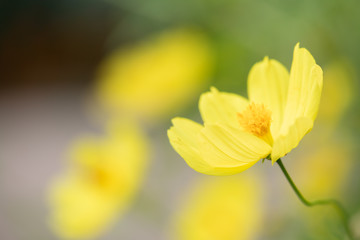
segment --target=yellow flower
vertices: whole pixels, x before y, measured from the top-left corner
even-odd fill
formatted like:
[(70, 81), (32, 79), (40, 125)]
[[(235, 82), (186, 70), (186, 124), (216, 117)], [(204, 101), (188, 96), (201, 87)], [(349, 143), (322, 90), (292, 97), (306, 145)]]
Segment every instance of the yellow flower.
[(199, 172), (214, 175), (226, 175), (235, 174), (249, 168), (262, 158), (270, 158), (273, 163), (285, 155), (298, 145), (301, 139), (312, 129), (314, 120), (317, 114), (322, 88), (322, 70), (315, 62), (312, 56), (308, 51), (297, 44), (295, 48), (290, 75), (285, 67), (275, 60), (266, 58), (261, 62), (255, 64), (251, 70), (248, 79), (248, 90), (249, 100), (238, 95), (219, 91), (214, 88), (200, 97), (199, 107), (202, 118), (204, 122), (204, 126), (184, 118), (173, 118), (173, 126), (168, 131), (168, 136), (172, 146), (192, 168)]
[[(343, 187), (349, 175), (349, 172), (351, 168), (351, 150), (347, 144), (328, 141), (323, 145), (317, 145), (316, 149), (308, 149), (310, 150), (307, 154), (295, 156), (293, 168), (298, 170), (294, 174), (294, 176), (303, 190), (305, 196), (311, 196), (312, 199), (318, 199), (324, 196), (338, 196), (342, 194)], [(340, 158), (342, 164), (338, 164)], [(295, 161), (297, 159), (300, 161)]]
[(147, 120), (155, 119), (168, 116), (177, 111), (192, 99), (202, 88), (209, 79), (212, 66), (213, 58), (210, 46), (205, 36), (196, 31), (181, 29), (166, 32), (126, 49), (121, 49), (117, 50), (110, 55), (102, 65), (99, 72), (98, 93), (101, 103), (110, 110), (117, 112), (120, 110), (129, 112), (147, 118)]
[[(344, 200), (346, 185), (350, 179), (350, 171), (354, 166), (352, 163), (352, 158), (351, 143), (342, 137), (340, 142), (328, 141), (321, 141), (322, 137), (312, 135), (312, 139), (305, 146), (300, 148), (307, 151), (298, 151), (292, 159), (292, 168), (297, 170), (292, 174), (293, 179), (296, 179), (297, 185), (304, 195), (309, 197), (312, 200), (320, 199), (325, 196)], [(294, 201), (292, 214), (296, 215), (296, 218), (302, 222), (300, 224), (309, 237), (303, 236), (304, 239), (348, 239), (345, 235), (346, 233), (342, 227), (341, 219), (339, 219), (338, 212), (331, 207), (315, 208), (308, 209)], [(341, 158), (341, 164), (338, 163)], [(289, 210), (285, 213), (289, 214)], [(331, 227), (332, 231), (328, 231)]]
[(261, 225), (262, 216), (261, 187), (257, 178), (244, 176), (217, 178), (206, 177), (197, 182), (187, 195), (185, 200), (175, 215), (173, 222), (173, 239), (180, 240), (236, 240), (240, 239), (245, 240), (255, 239)]
[(335, 62), (326, 67), (324, 72), (324, 76), (326, 80), (326, 84), (324, 87), (322, 97), (323, 100), (320, 107), (318, 119), (322, 124), (331, 128), (335, 128), (335, 126), (341, 119), (346, 111), (354, 100), (356, 88), (354, 81), (355, 77), (353, 73), (354, 72), (353, 67), (350, 62), (345, 60), (341, 61)]
[(138, 188), (146, 165), (147, 147), (144, 137), (134, 125), (125, 123), (115, 124), (110, 125), (108, 137), (100, 139), (92, 137), (82, 139), (75, 144), (72, 151), (70, 167), (67, 172), (57, 178), (50, 187), (49, 199), (52, 212), (50, 223), (55, 231), (60, 237), (68, 239), (87, 239), (91, 237), (95, 237), (108, 227), (115, 219), (119, 215), (127, 208)]

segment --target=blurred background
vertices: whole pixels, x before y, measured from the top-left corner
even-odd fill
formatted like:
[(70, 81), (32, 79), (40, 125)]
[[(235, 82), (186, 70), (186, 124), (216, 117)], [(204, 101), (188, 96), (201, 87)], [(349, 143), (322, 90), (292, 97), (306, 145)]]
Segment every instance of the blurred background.
[[(360, 238), (360, 165), (358, 157), (360, 134), (359, 66), (360, 62), (360, 28), (359, 1), (314, 0), (298, 1), (268, 0), (102, 0), (32, 0), (3, 0), (0, 6), (0, 240), (83, 239), (165, 240), (170, 239), (224, 240), (241, 239), (346, 239), (344, 230), (335, 211), (326, 207), (307, 208), (300, 203), (288, 185), (277, 166), (261, 162), (238, 176), (221, 178), (202, 175), (192, 170), (170, 146), (166, 133), (173, 117), (182, 116), (201, 122), (197, 105), (200, 94), (213, 86), (222, 91), (233, 92), (246, 96), (247, 75), (252, 65), (267, 56), (276, 59), (290, 70), (293, 48), (297, 42), (309, 50), (324, 71), (324, 88), (319, 114), (312, 132), (303, 139), (299, 147), (286, 156), (283, 161), (298, 187), (308, 199), (333, 197), (341, 201), (349, 212), (353, 232)], [(114, 159), (124, 162), (134, 158), (137, 164), (111, 165)], [(119, 128), (109, 127), (109, 123), (121, 123)], [(110, 169), (121, 169), (117, 173)]]

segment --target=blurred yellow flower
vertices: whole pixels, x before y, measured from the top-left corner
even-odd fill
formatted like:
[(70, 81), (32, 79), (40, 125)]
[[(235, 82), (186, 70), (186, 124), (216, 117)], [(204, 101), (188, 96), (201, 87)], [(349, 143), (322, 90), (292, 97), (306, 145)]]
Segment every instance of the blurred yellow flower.
[(169, 140), (173, 147), (193, 169), (202, 173), (214, 175), (226, 175), (235, 174), (249, 168), (262, 158), (270, 158), (273, 163), (285, 155), (298, 145), (301, 139), (312, 129), (314, 120), (317, 114), (323, 83), (322, 69), (316, 64), (314, 59), (308, 51), (297, 44), (295, 48), (290, 75), (285, 67), (275, 60), (269, 60), (266, 56), (263, 61), (254, 65), (250, 72), (248, 80), (248, 90), (249, 100), (235, 94), (220, 92), (213, 88), (208, 92), (201, 95), (199, 104), (200, 112), (204, 122), (204, 126), (184, 118), (173, 118), (173, 126), (168, 131)]
[(112, 123), (109, 128), (109, 136), (105, 138), (99, 138), (91, 137), (80, 140), (74, 145), (71, 154), (71, 160), (70, 167), (67, 172), (57, 178), (50, 187), (49, 199), (52, 212), (50, 223), (57, 234), (61, 237), (67, 239), (87, 239), (91, 237), (95, 237), (108, 227), (115, 219), (119, 215), (127, 208), (140, 184), (145, 166), (148, 153), (147, 144), (144, 137), (138, 128), (131, 124), (125, 123)]
[[(350, 179), (349, 174), (354, 164), (352, 164), (352, 153), (348, 143), (342, 139), (342, 142), (326, 141), (321, 142), (322, 136), (312, 136), (312, 140), (306, 144), (306, 151), (301, 151), (301, 154), (295, 154), (292, 160), (293, 163), (292, 168), (298, 170), (293, 172), (293, 176), (305, 195), (310, 197), (308, 199), (317, 200), (325, 196), (345, 200), (346, 192), (346, 185)], [(295, 204), (293, 209), (302, 209), (293, 212), (297, 219), (301, 220), (301, 225), (308, 236), (314, 239), (347, 239), (345, 230), (342, 225), (341, 219), (339, 219), (338, 214), (334, 208), (318, 208), (304, 209), (300, 204)]]
[(255, 239), (256, 235), (261, 227), (262, 214), (261, 187), (257, 178), (245, 176), (237, 177), (213, 178), (205, 177), (195, 184), (180, 207), (175, 215), (173, 223), (173, 239), (180, 240), (244, 240)]
[[(327, 142), (319, 147), (318, 143), (316, 149), (309, 150), (308, 154), (300, 154), (299, 156), (295, 156), (294, 161), (295, 165), (293, 168), (298, 170), (293, 174), (299, 184), (298, 184), (306, 196), (311, 196), (312, 199), (318, 199), (324, 196), (339, 196), (346, 180), (351, 166), (351, 151), (348, 146), (349, 145), (331, 142)], [(341, 158), (341, 164), (338, 163)], [(300, 161), (296, 161), (297, 158)]]
[(354, 79), (353, 72), (354, 72), (350, 63), (346, 61), (338, 61), (340, 62), (335, 62), (327, 66), (324, 72), (324, 76), (326, 80), (326, 85), (324, 86), (322, 99), (323, 99), (319, 112), (318, 120), (321, 121), (321, 124), (325, 124), (326, 126), (334, 128), (349, 107), (354, 98), (356, 86), (354, 86)]
[(177, 111), (192, 99), (204, 86), (209, 79), (213, 63), (213, 58), (210, 46), (205, 36), (198, 32), (191, 30), (180, 29), (166, 32), (127, 49), (120, 49), (111, 54), (104, 62), (99, 72), (98, 92), (100, 99), (104, 106), (113, 111), (125, 111), (145, 117), (148, 120), (167, 116)]

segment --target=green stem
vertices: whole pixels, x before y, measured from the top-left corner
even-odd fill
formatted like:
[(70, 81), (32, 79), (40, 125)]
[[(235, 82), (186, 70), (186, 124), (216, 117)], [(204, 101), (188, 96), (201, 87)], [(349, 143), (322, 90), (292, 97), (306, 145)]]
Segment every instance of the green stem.
[(341, 203), (336, 200), (332, 199), (328, 199), (313, 201), (311, 202), (305, 199), (303, 195), (300, 192), (292, 180), (292, 179), (285, 168), (280, 158), (279, 160), (278, 158), (277, 162), (289, 183), (296, 194), (297, 196), (303, 204), (310, 207), (318, 205), (330, 205), (334, 207), (338, 212), (341, 217), (343, 223), (346, 231), (348, 235), (351, 240), (354, 239), (350, 230), (349, 225), (348, 215)]

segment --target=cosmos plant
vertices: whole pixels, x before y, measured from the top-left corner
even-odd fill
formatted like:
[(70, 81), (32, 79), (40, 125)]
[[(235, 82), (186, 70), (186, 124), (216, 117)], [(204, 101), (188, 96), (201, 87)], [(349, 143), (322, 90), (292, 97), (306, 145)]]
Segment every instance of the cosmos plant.
[(265, 57), (263, 61), (255, 64), (250, 71), (248, 79), (248, 99), (238, 95), (219, 91), (213, 86), (210, 91), (201, 95), (199, 103), (200, 112), (204, 123), (202, 125), (188, 119), (176, 117), (172, 121), (173, 125), (168, 131), (168, 135), (171, 145), (184, 159), (190, 167), (201, 173), (212, 175), (233, 175), (248, 169), (261, 159), (271, 161), (278, 164), (292, 188), (302, 202), (307, 206), (324, 205), (330, 205), (336, 208), (341, 216), (348, 235), (352, 240), (352, 236), (349, 226), (347, 213), (338, 201), (331, 199), (310, 202), (304, 198), (292, 180), (284, 166), (281, 159), (300, 143), (302, 138), (311, 131), (318, 111), (323, 84), (323, 73), (321, 67), (317, 65), (313, 57), (307, 49), (300, 48), (298, 43), (294, 50), (293, 60), (290, 72), (278, 61)]

